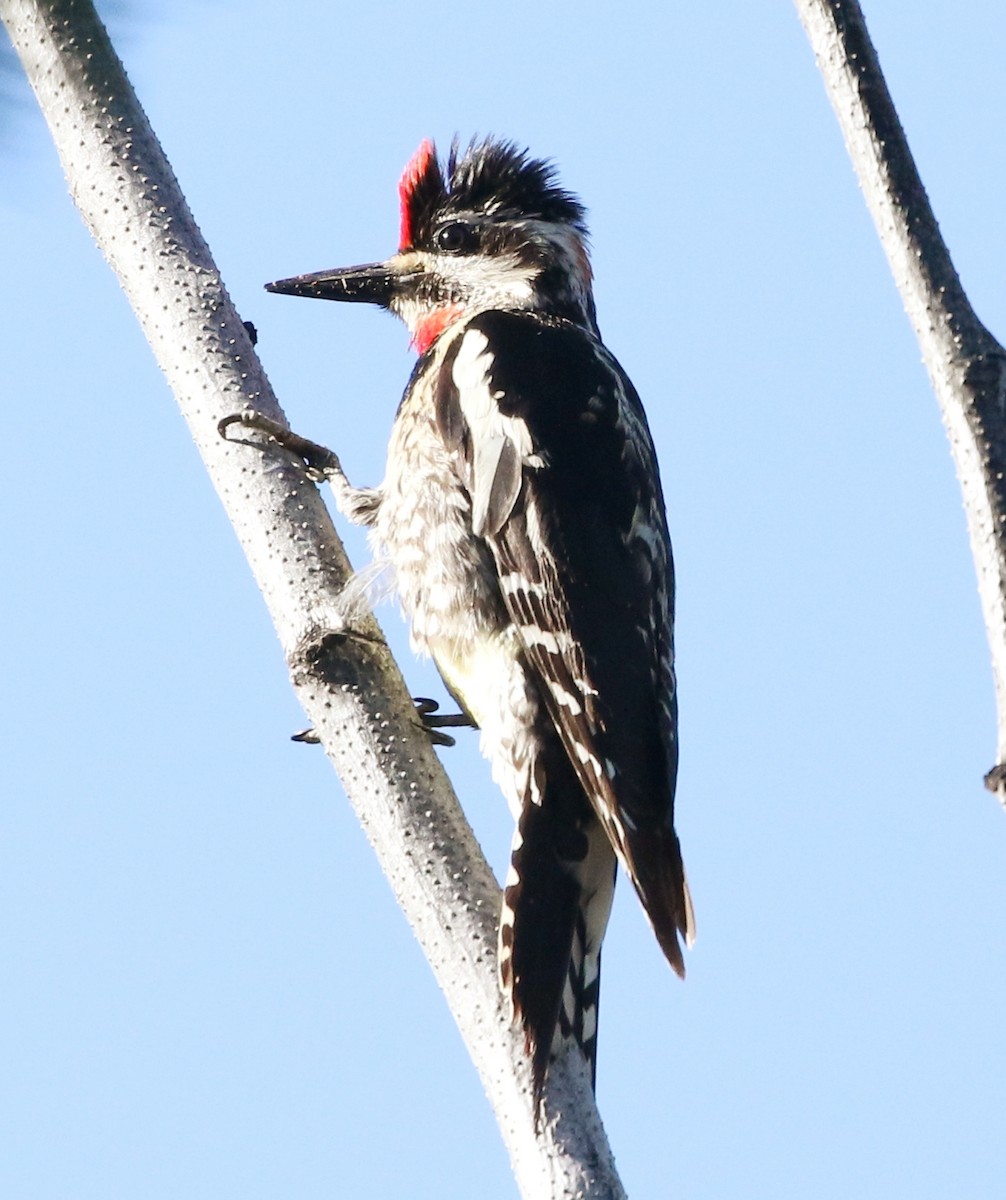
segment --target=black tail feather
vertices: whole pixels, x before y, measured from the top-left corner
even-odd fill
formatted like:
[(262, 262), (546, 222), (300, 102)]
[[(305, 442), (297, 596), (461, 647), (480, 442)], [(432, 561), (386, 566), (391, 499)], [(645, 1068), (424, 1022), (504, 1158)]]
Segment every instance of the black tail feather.
[(500, 966), (502, 989), (511, 997), (515, 1019), (522, 1021), (532, 1072), (535, 1106), (539, 1107), (550, 1059), (564, 1039), (572, 1038), (580, 1046), (595, 1077), (600, 943), (609, 914), (614, 878), (614, 854), (558, 739), (547, 753), (544, 749), (536, 765), (536, 779), (542, 782), (539, 804), (528, 799), (518, 822), (504, 895), (500, 934)]
[(572, 1039), (579, 1045), (590, 1067), (592, 1086), (596, 1088), (596, 1065), (600, 986), (600, 952), (594, 953), (592, 962), (587, 952), (588, 940), (584, 910), (580, 908), (577, 915), (567, 974), (567, 982), (560, 1007), (558, 1031), (562, 1039)]
[(567, 978), (572, 943), (579, 912), (579, 886), (558, 855), (556, 842), (568, 837), (547, 805), (529, 805), (522, 814), (515, 839), (501, 925), (501, 963), (504, 990), (510, 990), (515, 1018), (523, 1023), (526, 1047), (532, 1062), (533, 1087), (536, 1104), (540, 1101)]
[(681, 941), (687, 948), (694, 942), (695, 924), (691, 899), (685, 874), (678, 840), (673, 830), (663, 828), (657, 831), (650, 830), (627, 837), (626, 856), (631, 866), (631, 875), (636, 890), (666, 958), (679, 977), (684, 978), (685, 970)]

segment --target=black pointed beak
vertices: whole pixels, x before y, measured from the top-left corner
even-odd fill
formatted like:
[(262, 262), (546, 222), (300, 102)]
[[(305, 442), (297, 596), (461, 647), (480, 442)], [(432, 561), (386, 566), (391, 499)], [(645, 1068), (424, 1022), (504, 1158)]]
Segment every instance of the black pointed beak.
[(266, 291), (284, 294), (334, 300), (372, 303), (387, 308), (395, 294), (412, 274), (405, 272), (392, 261), (388, 263), (377, 263), (325, 271), (293, 277), (265, 284)]

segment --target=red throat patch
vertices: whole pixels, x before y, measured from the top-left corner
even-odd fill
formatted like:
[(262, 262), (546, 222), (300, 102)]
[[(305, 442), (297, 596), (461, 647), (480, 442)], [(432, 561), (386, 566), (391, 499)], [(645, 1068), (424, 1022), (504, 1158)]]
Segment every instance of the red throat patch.
[(462, 315), (462, 309), (460, 305), (446, 305), (432, 311), (419, 321), (412, 336), (411, 342), (419, 354), (423, 354), (443, 331)]
[(405, 167), (399, 183), (400, 215), (400, 235), (399, 250), (403, 251), (411, 246), (413, 241), (413, 232), (411, 218), (411, 198), (419, 180), (424, 176), (435, 154), (435, 148), (431, 139), (424, 139)]

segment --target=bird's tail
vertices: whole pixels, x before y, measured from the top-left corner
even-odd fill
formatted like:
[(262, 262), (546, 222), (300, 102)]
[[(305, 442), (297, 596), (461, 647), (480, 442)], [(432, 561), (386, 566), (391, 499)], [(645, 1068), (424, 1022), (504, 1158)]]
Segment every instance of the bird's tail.
[(532, 1069), (534, 1097), (538, 1108), (550, 1059), (565, 1039), (574, 1039), (584, 1053), (594, 1078), (600, 977), (600, 949), (614, 890), (615, 856), (558, 740), (543, 749), (533, 767), (527, 796), (514, 837), (499, 930), (499, 963), (501, 987), (511, 1003), (514, 1019), (522, 1022)]
[(664, 826), (657, 831), (651, 830), (627, 835), (621, 846), (627, 869), (660, 945), (668, 961), (677, 974), (683, 979), (685, 972), (681, 943), (690, 948), (695, 938), (695, 918), (678, 839), (673, 829)]

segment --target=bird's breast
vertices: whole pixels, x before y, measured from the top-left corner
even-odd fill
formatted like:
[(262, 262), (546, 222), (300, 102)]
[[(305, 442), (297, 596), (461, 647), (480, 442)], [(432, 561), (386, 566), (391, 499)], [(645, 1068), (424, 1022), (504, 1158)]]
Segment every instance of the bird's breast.
[(493, 561), (485, 542), (472, 533), (472, 499), (460, 480), (455, 452), (446, 446), (435, 422), (433, 401), (439, 354), (427, 369), (415, 377), (399, 410), (391, 436), (381, 504), (373, 532), (381, 553), (392, 563), (401, 602), (411, 624), (413, 642), (418, 650), (433, 654), (434, 644), (448, 638), (464, 645), (508, 625)]

